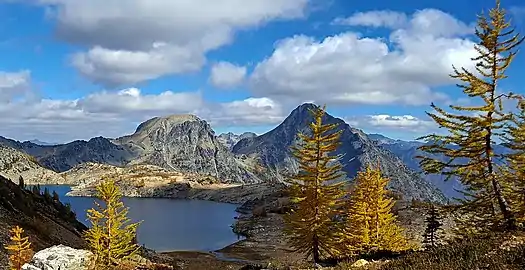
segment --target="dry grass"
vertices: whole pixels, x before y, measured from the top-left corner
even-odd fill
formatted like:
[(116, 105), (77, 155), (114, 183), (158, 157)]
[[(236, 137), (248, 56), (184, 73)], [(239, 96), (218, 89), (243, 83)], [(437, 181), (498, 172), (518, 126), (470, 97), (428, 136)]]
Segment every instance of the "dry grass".
[[(502, 270), (514, 270), (525, 269), (525, 244), (524, 240), (513, 243), (511, 239), (517, 239), (506, 235), (496, 235), (482, 239), (477, 238), (467, 239), (439, 247), (424, 251), (416, 251), (405, 254), (395, 258), (387, 258), (374, 263), (370, 263), (359, 269), (382, 270), (432, 270), (436, 269), (445, 270), (466, 270), (479, 269)], [(339, 264), (335, 269), (341, 270), (358, 269), (351, 266), (352, 262), (345, 262)], [(510, 248), (503, 248), (506, 246)]]

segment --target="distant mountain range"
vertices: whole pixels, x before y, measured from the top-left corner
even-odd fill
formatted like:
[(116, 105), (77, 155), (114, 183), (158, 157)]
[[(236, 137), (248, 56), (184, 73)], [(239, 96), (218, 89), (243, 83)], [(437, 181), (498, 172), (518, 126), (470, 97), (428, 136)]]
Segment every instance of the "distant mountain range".
[(218, 140), (231, 150), (236, 143), (241, 140), (245, 138), (250, 138), (255, 137), (258, 135), (252, 132), (245, 132), (239, 135), (231, 132), (227, 132), (229, 133), (223, 133), (218, 136)]
[[(417, 156), (429, 155), (421, 151), (417, 148), (423, 145), (428, 144), (428, 142), (412, 141), (407, 141), (392, 139), (379, 134), (369, 134), (369, 137), (375, 141), (381, 147), (390, 151), (399, 158), (410, 168), (418, 172), (422, 173), (419, 164), (419, 159), (414, 158)], [(444, 181), (445, 177), (438, 175), (422, 175), (426, 180), (437, 187), (449, 198), (464, 198), (464, 195), (459, 191), (464, 190), (463, 185), (459, 182), (457, 178), (452, 178), (447, 181)], [(495, 153), (499, 155), (509, 153), (509, 150), (505, 146), (498, 144), (493, 145)], [(433, 157), (444, 161), (447, 159), (442, 155), (436, 155), (435, 153)], [(464, 159), (459, 159), (455, 162), (464, 162)], [(497, 164), (502, 164), (504, 161), (496, 161)], [(451, 144), (449, 147), (454, 148)]]
[[(306, 103), (294, 109), (282, 123), (269, 132), (259, 135), (248, 133), (237, 135), (230, 133), (222, 134), (217, 136), (207, 122), (192, 115), (176, 115), (153, 118), (139, 125), (133, 134), (113, 139), (101, 137), (96, 137), (86, 141), (80, 140), (58, 145), (40, 145), (28, 141), (22, 142), (0, 137), (0, 143), (31, 155), (43, 166), (56, 172), (64, 172), (86, 162), (93, 162), (118, 166), (148, 164), (175, 171), (201, 174), (211, 176), (224, 183), (256, 183), (282, 180), (284, 175), (295, 172), (298, 166), (290, 154), (290, 146), (297, 142), (297, 132), (309, 132), (308, 125), (313, 120), (307, 109), (313, 109), (315, 105)], [(325, 123), (339, 123), (338, 129), (343, 131), (341, 138), (342, 145), (336, 153), (344, 155), (341, 160), (348, 177), (352, 177), (365, 166), (380, 164), (382, 170), (387, 177), (392, 178), (388, 188), (408, 199), (419, 199), (445, 202), (446, 198), (436, 186), (419, 175), (409, 158), (411, 154), (403, 154), (394, 148), (407, 142), (392, 140), (384, 137), (379, 140), (379, 135), (368, 135), (357, 129), (351, 127), (342, 120), (326, 113)]]
[(50, 145), (58, 145), (58, 143), (52, 143), (41, 141), (37, 139), (32, 139), (34, 140), (29, 140), (29, 142), (39, 145), (45, 146)]

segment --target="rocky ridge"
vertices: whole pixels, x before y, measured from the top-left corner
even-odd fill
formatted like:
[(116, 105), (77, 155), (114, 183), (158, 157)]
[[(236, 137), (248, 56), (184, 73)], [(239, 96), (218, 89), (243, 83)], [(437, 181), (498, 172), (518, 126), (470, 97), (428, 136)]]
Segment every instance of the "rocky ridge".
[(10, 147), (0, 144), (0, 175), (18, 184), (18, 181), (20, 176), (24, 179), (24, 183), (29, 184), (45, 183), (48, 184), (64, 184), (66, 181), (61, 175), (51, 170), (45, 168), (41, 166), (34, 157)]
[[(309, 132), (308, 124), (314, 120), (307, 111), (316, 105), (304, 104), (296, 108), (277, 128), (259, 136), (248, 134), (234, 138), (240, 139), (230, 150), (224, 144), (224, 137), (231, 138), (230, 134), (224, 135), (222, 141), (205, 121), (193, 115), (175, 115), (153, 118), (140, 124), (133, 134), (114, 139), (99, 137), (93, 138), (88, 141), (75, 141), (64, 145), (48, 146), (41, 146), (27, 142), (22, 143), (0, 137), (0, 144), (8, 145), (35, 157), (37, 161), (45, 167), (58, 172), (64, 172), (86, 162), (100, 163), (120, 167), (148, 164), (157, 166), (170, 171), (187, 174), (198, 174), (217, 179), (220, 183), (233, 184), (278, 183), (288, 175), (297, 171), (297, 164), (291, 155), (289, 147), (297, 142), (297, 132)], [(353, 177), (357, 171), (370, 164), (374, 165), (379, 164), (384, 174), (392, 179), (388, 187), (407, 199), (432, 200), (442, 202), (446, 200), (442, 193), (408, 167), (397, 157), (385, 148), (379, 146), (360, 130), (351, 127), (342, 120), (326, 114), (325, 123), (339, 123), (339, 129), (343, 131), (341, 138), (342, 144), (337, 153), (343, 155), (341, 161), (349, 178)]]
[(183, 172), (197, 172), (204, 175), (209, 175), (217, 178), (224, 183), (249, 183), (262, 182), (259, 178), (244, 166), (217, 138), (214, 132), (207, 122), (193, 115), (174, 115), (163, 117), (157, 117), (140, 124), (134, 134), (115, 139), (114, 142), (129, 149), (136, 155), (129, 161), (128, 165), (141, 164), (147, 164), (156, 165), (168, 169)]
[(218, 136), (217, 137), (219, 141), (229, 149), (232, 149), (235, 144), (239, 141), (245, 138), (250, 138), (255, 137), (258, 135), (252, 132), (245, 132), (241, 134), (235, 134), (231, 132), (227, 132), (229, 133), (223, 133)]
[[(341, 145), (334, 154), (343, 156), (340, 160), (348, 178), (354, 177), (358, 171), (369, 165), (376, 166), (378, 163), (385, 176), (391, 179), (388, 188), (403, 196), (407, 200), (413, 199), (446, 202), (446, 198), (442, 192), (426, 181), (414, 171), (409, 168), (397, 157), (387, 150), (377, 146), (367, 135), (360, 130), (351, 127), (341, 119), (325, 114), (323, 121), (327, 124), (339, 124), (337, 129), (342, 131), (340, 139)], [(278, 172), (279, 175), (286, 175), (297, 171), (298, 165), (291, 155), (290, 147), (298, 142), (297, 132), (301, 132), (306, 134), (310, 132), (308, 126), (314, 120), (308, 111), (316, 106), (312, 104), (306, 103), (296, 108), (279, 126), (272, 130), (259, 136), (240, 140), (231, 150), (237, 155), (257, 160), (265, 166)]]
[(219, 182), (216, 178), (204, 175), (192, 173), (183, 173), (165, 169), (161, 167), (153, 165), (133, 165), (125, 167), (118, 167), (106, 164), (86, 163), (77, 166), (60, 174), (67, 180), (67, 184), (74, 185), (68, 195), (71, 196), (94, 196), (96, 187), (104, 179), (110, 178), (114, 180), (124, 196), (131, 197), (173, 198), (178, 199), (199, 199), (232, 203), (243, 203), (249, 200), (260, 199), (280, 187), (264, 184), (227, 184)]

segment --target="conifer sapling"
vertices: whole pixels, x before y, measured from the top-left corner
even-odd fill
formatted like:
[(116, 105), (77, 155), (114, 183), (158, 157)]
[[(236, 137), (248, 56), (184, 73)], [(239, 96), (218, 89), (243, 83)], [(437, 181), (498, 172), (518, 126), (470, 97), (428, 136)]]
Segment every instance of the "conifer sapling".
[(348, 253), (353, 254), (367, 253), (378, 250), (387, 251), (400, 251), (412, 248), (403, 234), (403, 230), (396, 223), (396, 216), (391, 212), (395, 202), (388, 194), (386, 189), (389, 179), (382, 177), (380, 169), (367, 166), (366, 170), (358, 172), (355, 178), (353, 186), (350, 191), (347, 213), (345, 218), (346, 222), (343, 232), (342, 250)]
[(437, 246), (439, 238), (439, 232), (442, 226), (441, 217), (438, 210), (433, 203), (429, 207), (425, 221), (426, 226), (425, 231), (423, 235), (424, 238), (423, 243), (428, 246), (433, 247)]
[(5, 246), (5, 248), (8, 252), (9, 256), (10, 270), (20, 270), (24, 264), (30, 261), (34, 253), (31, 247), (31, 244), (28, 237), (23, 237), (24, 230), (20, 226), (16, 226), (10, 230), (11, 237), (10, 235), (11, 244)]
[(128, 259), (137, 253), (140, 247), (134, 241), (139, 223), (131, 223), (129, 218), (127, 218), (128, 210), (121, 200), (121, 193), (113, 180), (103, 180), (97, 187), (97, 191), (96, 198), (103, 202), (104, 208), (99, 202), (95, 201), (95, 208), (89, 209), (87, 215), (92, 227), (85, 232), (84, 237), (94, 255), (95, 265), (104, 267), (113, 265), (117, 265), (119, 261)]

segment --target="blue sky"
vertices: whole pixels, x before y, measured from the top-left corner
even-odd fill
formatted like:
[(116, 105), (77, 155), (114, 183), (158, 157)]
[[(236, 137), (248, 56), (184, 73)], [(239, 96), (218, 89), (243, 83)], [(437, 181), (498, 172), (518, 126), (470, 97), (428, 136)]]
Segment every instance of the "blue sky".
[[(251, 1), (229, 0), (220, 2), (211, 0), (181, 1), (97, 0), (85, 1), (51, 0), (0, 0), (0, 52), (2, 56), (0, 63), (0, 110), (5, 117), (1, 122), (0, 135), (23, 140), (36, 138), (47, 141), (62, 142), (99, 136), (117, 137), (132, 132), (138, 123), (154, 116), (184, 113), (193, 113), (209, 122), (218, 133), (251, 131), (262, 133), (276, 126), (293, 108), (306, 101), (327, 104), (329, 112), (366, 131), (403, 139), (411, 139), (436, 129), (424, 114), (432, 101), (442, 104), (464, 102), (463, 96), (447, 76), (453, 64), (469, 67), (472, 54), (472, 26), (481, 10), (491, 8), (495, 2), (486, 0), (442, 1), (373, 0), (365, 1), (331, 0), (255, 0)], [(508, 72), (509, 78), (501, 87), (520, 93), (525, 55), (519, 54)], [(525, 6), (517, 0), (503, 0), (502, 4), (509, 12), (518, 31), (524, 33)]]

